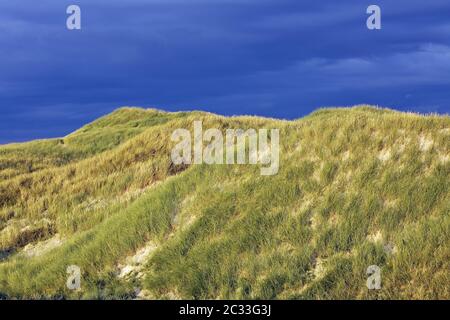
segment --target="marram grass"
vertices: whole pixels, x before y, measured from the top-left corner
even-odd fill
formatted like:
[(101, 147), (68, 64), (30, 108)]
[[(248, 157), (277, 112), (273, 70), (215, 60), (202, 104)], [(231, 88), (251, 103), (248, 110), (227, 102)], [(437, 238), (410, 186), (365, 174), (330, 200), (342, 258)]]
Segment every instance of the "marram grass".
[[(157, 299), (450, 299), (450, 120), (448, 116), (410, 114), (366, 106), (322, 110), (292, 122), (254, 117), (224, 117), (202, 112), (168, 113), (137, 108), (123, 108), (86, 126), (66, 137), (0, 147), (0, 298), (132, 299), (137, 297)], [(171, 133), (178, 128), (191, 128), (194, 120), (202, 120), (204, 128), (280, 128), (280, 170), (276, 176), (261, 176), (257, 165), (208, 165), (174, 166), (171, 161)], [(81, 289), (73, 292), (66, 287), (67, 268), (76, 264), (82, 271)], [(381, 267), (382, 288), (368, 291), (366, 270), (371, 264)], [(122, 276), (128, 266), (134, 271)], [(136, 259), (142, 251), (144, 259)]]

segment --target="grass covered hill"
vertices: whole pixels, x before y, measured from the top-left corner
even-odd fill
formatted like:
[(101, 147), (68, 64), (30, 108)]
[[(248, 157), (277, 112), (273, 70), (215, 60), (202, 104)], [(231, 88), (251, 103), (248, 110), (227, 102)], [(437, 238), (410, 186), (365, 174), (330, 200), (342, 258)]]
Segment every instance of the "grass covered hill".
[[(0, 146), (0, 298), (129, 299), (366, 299), (450, 299), (450, 116), (423, 116), (364, 106), (351, 108), (322, 109), (296, 121), (284, 121), (254, 117), (224, 117), (202, 112), (169, 113), (137, 108), (122, 108), (63, 138)], [(172, 132), (179, 128), (191, 129), (195, 120), (203, 120), (203, 128), (280, 128), (280, 169), (276, 176), (261, 176), (259, 167), (254, 165), (173, 165), (170, 154), (174, 144), (170, 139)], [(71, 265), (79, 266), (82, 272), (81, 289), (73, 292), (66, 287), (67, 269)], [(381, 290), (368, 290), (366, 269), (372, 265), (381, 267)]]

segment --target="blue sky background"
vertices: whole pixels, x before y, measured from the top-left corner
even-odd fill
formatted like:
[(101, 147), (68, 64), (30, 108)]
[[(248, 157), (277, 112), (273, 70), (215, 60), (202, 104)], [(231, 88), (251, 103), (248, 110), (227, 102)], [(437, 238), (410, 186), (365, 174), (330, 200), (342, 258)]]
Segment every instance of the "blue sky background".
[[(78, 0), (17, 0), (0, 2), (0, 143), (65, 135), (84, 124), (121, 106), (131, 105), (160, 108), (173, 111), (199, 109), (227, 115), (248, 114), (286, 118), (298, 118), (321, 106), (345, 106), (366, 103), (410, 111), (450, 113), (450, 0), (359, 0), (347, 1), (325, 0)], [(82, 31), (66, 30), (66, 7), (75, 3), (82, 8)], [(366, 27), (366, 8), (372, 3), (382, 8), (382, 31), (369, 31)]]

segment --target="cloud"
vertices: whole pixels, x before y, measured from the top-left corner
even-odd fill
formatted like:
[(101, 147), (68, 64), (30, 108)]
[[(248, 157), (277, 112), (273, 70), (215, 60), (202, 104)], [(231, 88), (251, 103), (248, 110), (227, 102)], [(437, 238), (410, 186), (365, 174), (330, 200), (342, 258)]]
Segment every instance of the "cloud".
[(23, 114), (43, 124), (46, 118), (59, 122), (56, 132), (43, 125), (38, 137), (66, 133), (97, 115), (108, 112), (121, 105), (150, 105), (172, 110), (198, 108), (225, 114), (248, 113), (293, 118), (300, 116), (319, 106), (342, 104), (373, 103), (394, 107), (422, 110), (425, 105), (431, 111), (448, 112), (449, 86), (450, 4), (447, 0), (436, 0), (426, 4), (419, 0), (377, 1), (382, 9), (383, 29), (379, 32), (369, 32), (365, 26), (367, 4), (357, 0), (342, 2), (331, 1), (263, 0), (129, 0), (78, 0), (82, 10), (83, 28), (79, 33), (65, 30), (65, 10), (68, 2), (56, 0), (41, 0), (37, 6), (32, 0), (4, 1), (0, 4), (0, 107), (3, 115), (0, 119), (0, 140), (14, 140), (20, 130)]

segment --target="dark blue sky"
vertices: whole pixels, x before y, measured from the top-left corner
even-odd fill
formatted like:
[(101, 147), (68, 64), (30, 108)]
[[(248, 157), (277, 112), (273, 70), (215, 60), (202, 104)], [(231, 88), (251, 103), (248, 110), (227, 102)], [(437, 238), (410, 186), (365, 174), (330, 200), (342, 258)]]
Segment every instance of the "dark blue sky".
[[(33, 0), (5, 1), (0, 2), (0, 143), (64, 135), (92, 120), (121, 106), (131, 105), (176, 110), (200, 109), (228, 115), (239, 114), (253, 114), (286, 118), (298, 118), (321, 106), (344, 106), (365, 103), (412, 111), (450, 113), (450, 0), (356, 0), (348, 1), (326, 0), (96, 0)], [(82, 31), (69, 31), (66, 27), (66, 7), (75, 3), (82, 8)], [(372, 3), (382, 8), (382, 31), (369, 31), (366, 27), (366, 8)]]

